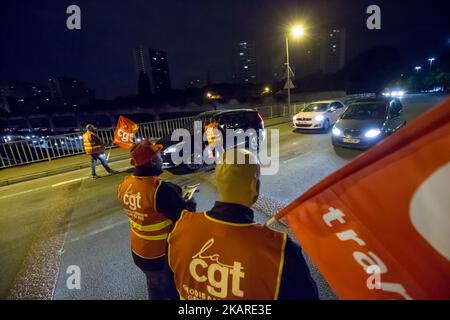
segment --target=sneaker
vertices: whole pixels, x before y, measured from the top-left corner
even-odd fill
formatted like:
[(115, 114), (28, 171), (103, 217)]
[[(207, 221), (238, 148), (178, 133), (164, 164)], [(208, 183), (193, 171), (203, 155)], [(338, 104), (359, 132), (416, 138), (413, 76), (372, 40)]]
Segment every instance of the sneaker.
[(97, 175), (91, 175), (91, 179), (94, 180), (98, 179), (101, 177)]
[(111, 169), (108, 173), (110, 175), (118, 174), (119, 172), (115, 170)]

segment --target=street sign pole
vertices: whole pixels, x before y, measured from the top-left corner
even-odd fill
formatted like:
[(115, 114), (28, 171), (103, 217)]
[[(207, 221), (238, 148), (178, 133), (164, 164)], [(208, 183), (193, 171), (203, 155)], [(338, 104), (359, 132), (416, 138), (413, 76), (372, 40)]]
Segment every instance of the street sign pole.
[(290, 75), (289, 56), (289, 43), (288, 36), (286, 36), (286, 58), (287, 76), (287, 95), (288, 113), (290, 113), (290, 99), (291, 101), (290, 92)]

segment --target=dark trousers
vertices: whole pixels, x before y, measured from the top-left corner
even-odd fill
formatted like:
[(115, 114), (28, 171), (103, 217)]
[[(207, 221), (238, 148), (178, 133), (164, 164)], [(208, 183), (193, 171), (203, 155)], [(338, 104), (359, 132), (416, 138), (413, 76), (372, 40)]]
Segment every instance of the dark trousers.
[(135, 263), (144, 273), (146, 277), (147, 287), (148, 294), (149, 300), (166, 300), (171, 298), (169, 292), (172, 292), (169, 288), (171, 282), (169, 278), (169, 275), (166, 269), (165, 257), (154, 259), (144, 259), (136, 255), (132, 252), (133, 259)]
[(98, 159), (104, 168), (108, 173), (112, 171), (111, 170), (108, 164), (104, 153), (100, 153), (102, 154), (95, 154), (91, 155), (91, 173), (94, 177), (96, 174), (96, 167), (97, 161)]

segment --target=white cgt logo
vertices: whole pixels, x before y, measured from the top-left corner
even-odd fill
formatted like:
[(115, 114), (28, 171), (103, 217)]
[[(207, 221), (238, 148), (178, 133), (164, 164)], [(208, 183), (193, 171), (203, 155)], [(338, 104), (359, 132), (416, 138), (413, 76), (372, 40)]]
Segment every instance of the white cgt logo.
[(450, 162), (432, 173), (419, 187), (412, 198), (410, 205), (410, 218), (414, 227), (427, 241), (430, 245), (448, 260), (450, 260), (450, 242), (447, 237), (450, 233), (450, 198), (449, 194), (450, 168)]
[(118, 131), (118, 135), (121, 139), (122, 141), (127, 143), (128, 142), (133, 142), (134, 138), (134, 134), (130, 133), (128, 133), (121, 128)]

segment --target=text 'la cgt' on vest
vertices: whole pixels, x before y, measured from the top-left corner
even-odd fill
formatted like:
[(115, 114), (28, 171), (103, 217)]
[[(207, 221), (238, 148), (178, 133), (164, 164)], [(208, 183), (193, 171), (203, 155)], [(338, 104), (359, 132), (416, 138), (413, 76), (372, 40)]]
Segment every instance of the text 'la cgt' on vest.
[(173, 272), (176, 287), (181, 299), (196, 300), (213, 300), (217, 299), (236, 300), (274, 300), (278, 299), (282, 271), (284, 263), (284, 251), (286, 243), (286, 234), (274, 231), (264, 226), (255, 223), (245, 224), (230, 223), (212, 218), (206, 213), (195, 213), (184, 211), (168, 238), (168, 255), (169, 265)]

